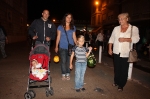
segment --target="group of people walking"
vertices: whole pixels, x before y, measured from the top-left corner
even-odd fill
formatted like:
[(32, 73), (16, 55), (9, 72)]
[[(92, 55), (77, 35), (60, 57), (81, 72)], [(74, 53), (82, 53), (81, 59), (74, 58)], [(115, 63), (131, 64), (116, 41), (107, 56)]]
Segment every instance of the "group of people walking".
[[(91, 51), (92, 51), (92, 47), (87, 48), (83, 46), (85, 39), (83, 35), (78, 35), (80, 36), (76, 37), (76, 28), (74, 24), (73, 14), (69, 13), (65, 14), (62, 20), (62, 22), (56, 29), (56, 27), (53, 22), (51, 22), (48, 18), (50, 14), (48, 10), (44, 10), (42, 13), (42, 17), (33, 21), (29, 28), (29, 33), (32, 38), (32, 39), (36, 39), (35, 45), (36, 44), (42, 43), (46, 45), (50, 45), (50, 41), (55, 39), (55, 35), (56, 37), (55, 53), (59, 53), (61, 60), (60, 64), (61, 66), (61, 76), (62, 80), (70, 80), (70, 69), (74, 69), (72, 68), (74, 67), (72, 63), (74, 55), (76, 57), (75, 66), (75, 86), (76, 92), (84, 91), (85, 90), (84, 85), (84, 75), (86, 70), (87, 64), (87, 58)], [(109, 40), (109, 48), (108, 53), (114, 57), (114, 81), (113, 86), (118, 86), (118, 91), (123, 91), (123, 87), (124, 87), (127, 81), (129, 64), (127, 61), (129, 54), (130, 49), (129, 47), (130, 43), (137, 43), (139, 40), (139, 32), (137, 27), (130, 24), (129, 23), (129, 17), (128, 13), (123, 13), (118, 15), (118, 20), (120, 25), (115, 27)], [(74, 45), (71, 56), (68, 55), (68, 44), (70, 44)], [(99, 37), (95, 40), (100, 40), (104, 38)], [(132, 37), (130, 38), (131, 31), (133, 31)], [(113, 49), (112, 51), (112, 47), (113, 45)]]

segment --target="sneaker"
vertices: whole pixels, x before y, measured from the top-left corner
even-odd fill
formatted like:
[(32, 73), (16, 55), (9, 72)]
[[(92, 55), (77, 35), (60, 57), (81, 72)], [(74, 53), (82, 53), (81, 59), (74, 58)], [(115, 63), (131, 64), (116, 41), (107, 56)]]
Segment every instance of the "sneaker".
[(70, 76), (66, 76), (66, 80), (70, 80)]
[(65, 76), (61, 76), (63, 77), (60, 79), (65, 80), (66, 80)]
[(76, 89), (76, 92), (80, 92), (80, 89)]
[(82, 92), (83, 91), (87, 90), (85, 88), (81, 88)]

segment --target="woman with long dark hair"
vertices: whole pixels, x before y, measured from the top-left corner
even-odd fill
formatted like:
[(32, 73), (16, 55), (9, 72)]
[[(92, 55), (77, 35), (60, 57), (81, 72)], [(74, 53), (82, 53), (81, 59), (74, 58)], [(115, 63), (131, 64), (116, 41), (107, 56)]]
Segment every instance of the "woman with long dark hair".
[[(76, 45), (76, 27), (74, 25), (74, 21), (73, 17), (71, 13), (66, 13), (68, 14), (65, 14), (62, 20), (61, 26), (60, 24), (57, 29), (57, 34), (56, 43), (55, 52), (58, 53), (58, 50), (60, 55), (61, 61), (60, 65), (61, 64), (62, 80), (70, 80), (70, 67), (69, 69), (70, 61), (70, 56), (68, 54), (68, 42), (69, 41), (70, 44), (74, 45), (74, 42)], [(68, 40), (67, 42), (67, 37), (68, 39)]]

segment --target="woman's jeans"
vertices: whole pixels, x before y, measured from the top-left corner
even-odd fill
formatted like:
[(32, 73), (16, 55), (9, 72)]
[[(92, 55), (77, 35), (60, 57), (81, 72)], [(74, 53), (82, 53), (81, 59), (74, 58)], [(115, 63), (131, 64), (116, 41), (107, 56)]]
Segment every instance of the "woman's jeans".
[(78, 89), (83, 88), (84, 84), (84, 76), (87, 66), (87, 62), (75, 62), (75, 89)]
[(68, 50), (66, 49), (59, 48), (59, 52), (60, 56), (61, 60), (60, 58), (61, 62), (60, 60), (61, 68), (62, 76), (70, 76), (70, 67), (69, 69), (70, 63), (70, 56), (68, 56)]

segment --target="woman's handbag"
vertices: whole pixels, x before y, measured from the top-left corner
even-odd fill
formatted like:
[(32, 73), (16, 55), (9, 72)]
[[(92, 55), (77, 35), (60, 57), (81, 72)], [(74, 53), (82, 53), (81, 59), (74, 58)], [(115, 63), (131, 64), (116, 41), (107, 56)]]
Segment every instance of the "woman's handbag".
[[(134, 47), (130, 50), (129, 55), (128, 62), (134, 63), (132, 62), (137, 62), (138, 58), (137, 60), (137, 53), (135, 49), (135, 47)], [(132, 36), (132, 29), (133, 25), (131, 28), (131, 38)], [(130, 49), (131, 47), (131, 42), (130, 44)]]
[(70, 45), (67, 33), (65, 29), (64, 28), (66, 36), (68, 43), (68, 55), (70, 56), (72, 53), (72, 48), (75, 46), (71, 44)]
[(69, 44), (68, 45), (68, 55), (70, 56), (72, 53), (72, 49), (74, 46), (75, 45)]
[(137, 53), (135, 49), (132, 49), (131, 51), (130, 49), (128, 61), (129, 62), (133, 63), (131, 62), (137, 62)]

